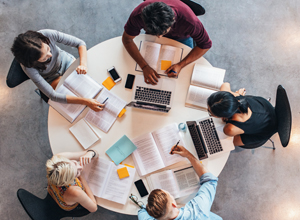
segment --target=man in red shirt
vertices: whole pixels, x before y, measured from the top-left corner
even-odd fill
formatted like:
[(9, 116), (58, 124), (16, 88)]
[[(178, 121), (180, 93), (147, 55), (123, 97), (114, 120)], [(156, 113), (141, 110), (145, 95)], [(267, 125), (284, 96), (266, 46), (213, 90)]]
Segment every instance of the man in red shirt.
[(203, 56), (211, 47), (212, 43), (208, 35), (201, 22), (187, 5), (179, 0), (160, 0), (159, 2), (156, 0), (147, 0), (134, 9), (124, 27), (124, 31), (122, 39), (124, 46), (133, 59), (136, 61), (143, 71), (144, 77), (146, 83), (157, 84), (159, 76), (155, 70), (150, 67), (141, 55), (133, 40), (139, 34), (141, 29), (145, 30), (147, 34), (156, 35), (158, 38), (164, 36), (184, 43), (185, 42), (193, 39), (196, 43), (196, 45), (186, 57), (180, 62), (171, 66), (166, 71), (169, 77), (173, 77), (179, 74), (179, 73), (183, 67)]

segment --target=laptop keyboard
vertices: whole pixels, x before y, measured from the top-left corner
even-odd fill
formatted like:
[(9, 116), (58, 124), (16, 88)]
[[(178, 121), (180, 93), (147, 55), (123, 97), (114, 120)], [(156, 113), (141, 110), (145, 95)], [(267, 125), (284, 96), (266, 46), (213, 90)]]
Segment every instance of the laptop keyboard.
[(134, 99), (138, 101), (144, 101), (148, 102), (161, 104), (166, 105), (170, 105), (172, 91), (167, 91), (154, 89), (138, 86), (137, 86)]
[(149, 106), (150, 107), (144, 106), (134, 105), (135, 108), (146, 109), (154, 111), (164, 112), (168, 112), (170, 109), (155, 108), (153, 108)]
[(209, 151), (209, 152), (211, 155), (218, 152), (223, 151), (216, 129), (212, 118), (210, 118), (199, 122), (203, 136), (205, 140), (206, 146)]
[(202, 160), (208, 158), (208, 156), (201, 136), (200, 133), (199, 129), (195, 121), (187, 121), (187, 125), (193, 142), (198, 156), (199, 160)]

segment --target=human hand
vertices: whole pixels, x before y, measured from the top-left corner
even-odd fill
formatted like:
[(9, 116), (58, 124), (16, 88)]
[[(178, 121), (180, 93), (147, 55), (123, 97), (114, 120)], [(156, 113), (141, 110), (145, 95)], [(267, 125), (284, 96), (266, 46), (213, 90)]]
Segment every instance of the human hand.
[(180, 72), (182, 67), (178, 64), (175, 64), (171, 66), (164, 72), (168, 74), (168, 77), (177, 77), (179, 73)]
[(159, 79), (160, 77), (157, 72), (148, 65), (146, 65), (143, 69), (144, 78), (146, 83), (149, 84), (151, 84), (156, 85), (158, 81), (158, 77)]
[(176, 147), (176, 145), (172, 147), (170, 154), (178, 154), (183, 157), (187, 157), (192, 154), (186, 149), (182, 146), (178, 145)]
[(82, 166), (84, 166), (90, 163), (94, 155), (94, 152), (92, 151), (87, 151), (84, 155), (79, 158), (80, 164)]
[(88, 70), (86, 66), (82, 65), (79, 65), (76, 69), (77, 73), (80, 74), (86, 74)]
[(102, 104), (98, 101), (94, 99), (88, 99), (88, 103), (87, 105), (93, 110), (97, 112), (100, 111), (102, 111), (105, 105), (106, 104)]
[(237, 91), (235, 92), (238, 93), (240, 95), (244, 96), (246, 93), (246, 89), (244, 88), (242, 88)]

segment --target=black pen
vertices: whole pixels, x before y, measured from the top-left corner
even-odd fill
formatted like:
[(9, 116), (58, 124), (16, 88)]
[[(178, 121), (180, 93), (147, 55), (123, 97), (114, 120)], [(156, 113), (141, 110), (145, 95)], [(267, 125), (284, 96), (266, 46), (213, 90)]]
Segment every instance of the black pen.
[(172, 150), (170, 154), (172, 154), (174, 150), (178, 145), (180, 141), (180, 139)]
[(102, 102), (102, 104), (106, 104), (104, 103), (110, 98), (108, 97)]

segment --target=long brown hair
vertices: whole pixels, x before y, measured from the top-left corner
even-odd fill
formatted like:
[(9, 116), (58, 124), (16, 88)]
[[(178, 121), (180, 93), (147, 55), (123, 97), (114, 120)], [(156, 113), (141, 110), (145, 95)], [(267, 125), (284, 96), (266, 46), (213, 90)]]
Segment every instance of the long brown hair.
[(49, 38), (38, 32), (29, 30), (26, 33), (20, 34), (16, 37), (12, 46), (11, 50), (17, 61), (22, 64), (26, 67), (29, 68), (35, 68), (39, 70), (45, 70), (46, 68), (46, 64), (50, 62), (49, 61), (47, 61), (43, 63), (37, 61), (41, 58), (42, 52), (41, 54), (42, 43), (48, 44), (49, 46), (50, 42)]

